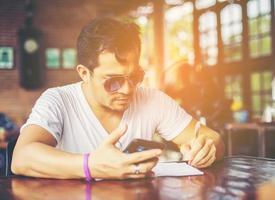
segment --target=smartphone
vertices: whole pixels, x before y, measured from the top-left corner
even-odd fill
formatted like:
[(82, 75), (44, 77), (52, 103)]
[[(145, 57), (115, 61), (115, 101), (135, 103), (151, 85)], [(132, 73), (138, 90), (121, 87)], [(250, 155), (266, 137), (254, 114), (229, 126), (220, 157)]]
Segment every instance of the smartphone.
[(135, 139), (131, 141), (131, 142), (126, 148), (123, 152), (126, 153), (130, 153), (139, 152), (152, 149), (159, 149), (163, 150), (165, 146), (164, 144), (159, 142), (146, 140), (142, 139)]

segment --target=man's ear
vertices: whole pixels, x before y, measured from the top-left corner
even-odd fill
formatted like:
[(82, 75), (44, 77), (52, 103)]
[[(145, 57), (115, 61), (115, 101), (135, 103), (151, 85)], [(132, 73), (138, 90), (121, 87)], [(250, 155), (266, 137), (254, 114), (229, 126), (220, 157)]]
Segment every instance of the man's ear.
[(85, 82), (87, 82), (89, 79), (91, 75), (90, 70), (86, 67), (82, 65), (77, 65), (76, 69), (81, 79)]

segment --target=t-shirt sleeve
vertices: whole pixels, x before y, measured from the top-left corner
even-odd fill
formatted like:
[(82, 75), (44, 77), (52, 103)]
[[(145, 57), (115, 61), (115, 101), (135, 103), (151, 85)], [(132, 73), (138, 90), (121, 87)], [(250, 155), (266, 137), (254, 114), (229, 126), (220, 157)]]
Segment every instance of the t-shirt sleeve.
[(153, 98), (155, 102), (154, 103), (156, 111), (155, 112), (156, 114), (155, 119), (157, 119), (157, 131), (163, 138), (167, 140), (171, 140), (173, 139), (183, 131), (191, 121), (192, 120), (192, 116), (187, 113), (184, 109), (179, 106), (177, 102), (170, 97), (164, 93), (160, 91), (156, 91), (154, 98)]
[(21, 130), (27, 126), (32, 124), (33, 125), (37, 125), (47, 130), (56, 140), (58, 142), (60, 141), (62, 130), (63, 124), (62, 126), (63, 122), (61, 107), (61, 98), (57, 90), (55, 89), (48, 89), (38, 98), (27, 121), (21, 128)]

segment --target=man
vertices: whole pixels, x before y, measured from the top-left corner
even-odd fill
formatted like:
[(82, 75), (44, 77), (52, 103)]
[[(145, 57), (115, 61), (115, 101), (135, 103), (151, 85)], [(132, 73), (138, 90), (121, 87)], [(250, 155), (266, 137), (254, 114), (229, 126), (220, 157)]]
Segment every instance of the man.
[(89, 180), (93, 178), (113, 179), (140, 178), (147, 176), (155, 165), (162, 151), (157, 149), (129, 154), (125, 154), (121, 152), (134, 138), (151, 139), (154, 132), (158, 132), (165, 140), (171, 140), (179, 146), (183, 155), (187, 156), (191, 165), (201, 168), (209, 166), (217, 159), (223, 157), (223, 143), (217, 133), (204, 126), (200, 130), (199, 137), (195, 137), (194, 130), (197, 122), (165, 94), (157, 90), (139, 87), (144, 75), (139, 63), (140, 51), (141, 47), (138, 28), (135, 24), (127, 24), (108, 18), (99, 18), (94, 20), (81, 31), (77, 43), (78, 59), (79, 63), (76, 69), (82, 80), (81, 82), (61, 87), (52, 88), (45, 91), (37, 101), (27, 122), (21, 129), (20, 135), (14, 151), (12, 162), (12, 173), (30, 176), (66, 179), (67, 178), (85, 178)]

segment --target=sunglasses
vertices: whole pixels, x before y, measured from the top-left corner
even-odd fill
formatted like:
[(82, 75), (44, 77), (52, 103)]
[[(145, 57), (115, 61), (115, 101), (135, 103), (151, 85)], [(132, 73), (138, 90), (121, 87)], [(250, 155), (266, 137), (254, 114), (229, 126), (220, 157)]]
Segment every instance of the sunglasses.
[(133, 87), (142, 82), (144, 77), (144, 71), (142, 70), (138, 70), (136, 73), (130, 76), (117, 76), (111, 77), (107, 79), (103, 82), (104, 89), (109, 93), (113, 93), (118, 91), (121, 87), (122, 88), (126, 81)]

